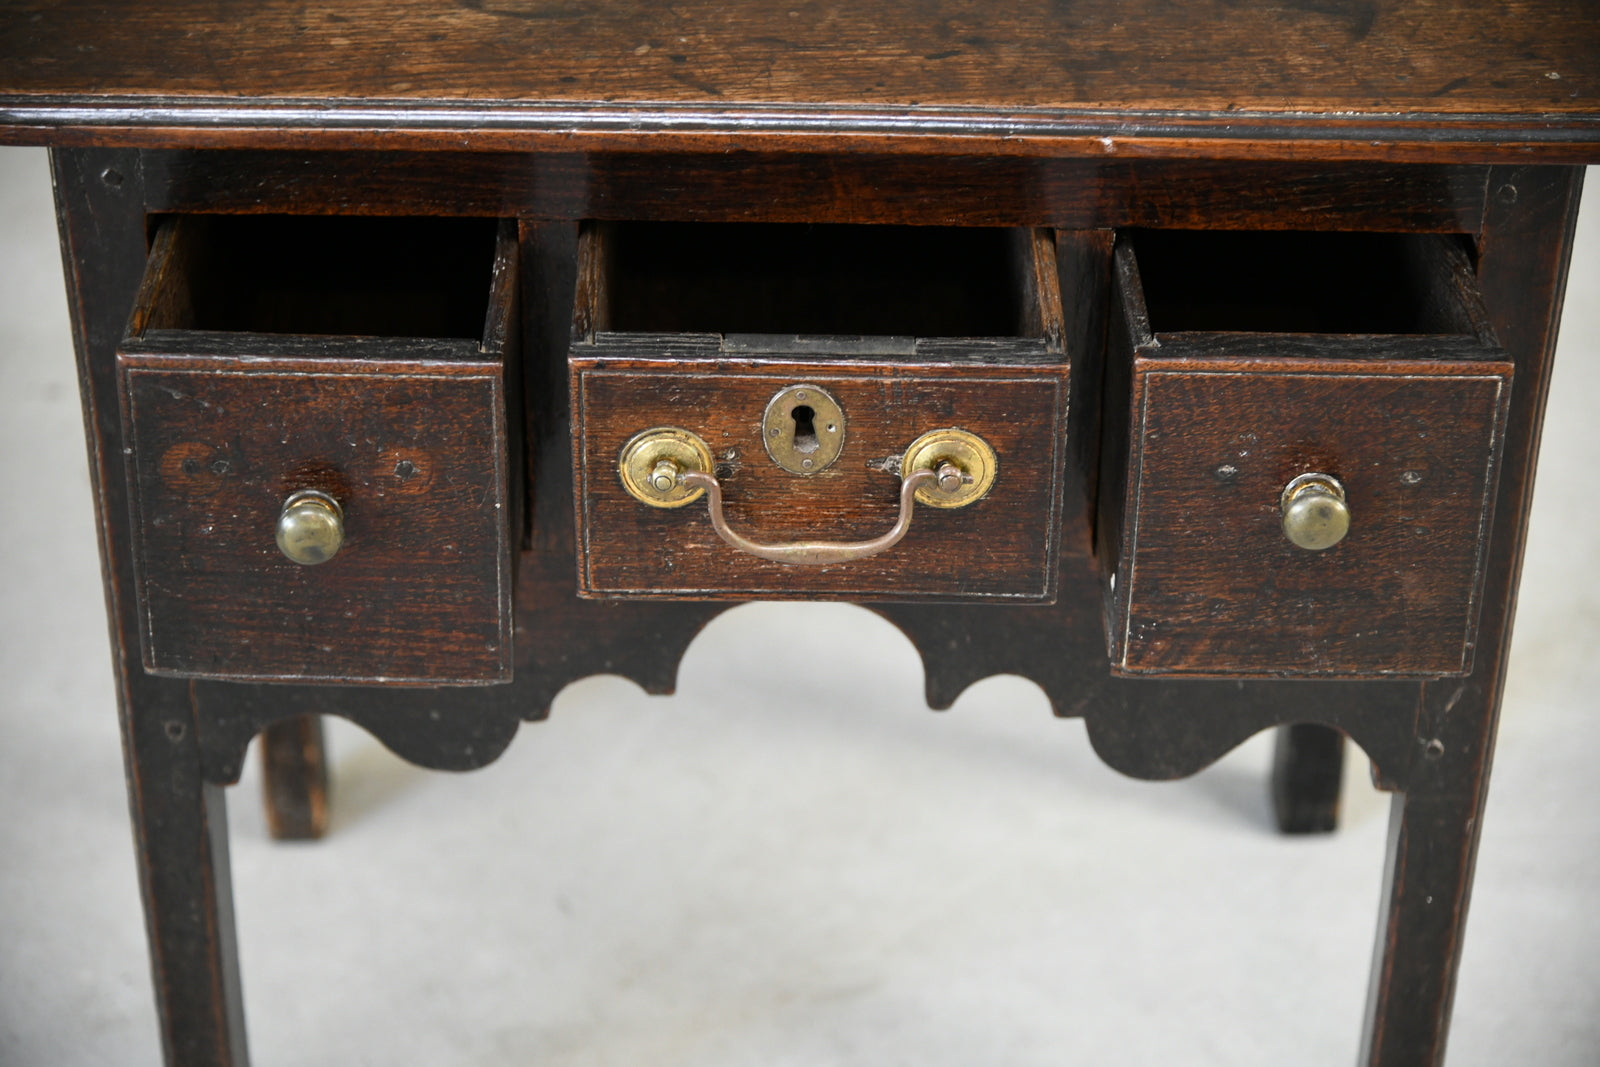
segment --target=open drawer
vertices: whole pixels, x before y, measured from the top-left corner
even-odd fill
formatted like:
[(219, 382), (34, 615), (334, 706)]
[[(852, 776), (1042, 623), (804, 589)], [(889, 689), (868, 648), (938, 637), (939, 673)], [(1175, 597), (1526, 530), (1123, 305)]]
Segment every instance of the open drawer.
[(857, 600), (1048, 600), (1055, 595), (1067, 372), (1053, 236), (1043, 231), (852, 226), (635, 224), (587, 224), (581, 232), (571, 371), (580, 595), (595, 597), (836, 597)]
[(1130, 673), (1368, 677), (1453, 675), (1470, 670), (1512, 368), (1488, 327), (1464, 244), (1439, 235), (1144, 232), (1122, 235), (1115, 253), (1117, 303), (1109, 352), (1107, 466), (1099, 543), (1106, 576), (1108, 642), (1114, 670)]
[(232, 680), (473, 684), (511, 678), (512, 515), (505, 381), (516, 291), (514, 227), (494, 220), (243, 217), (169, 217), (156, 233), (142, 288), (118, 354), (143, 660), (150, 672)]

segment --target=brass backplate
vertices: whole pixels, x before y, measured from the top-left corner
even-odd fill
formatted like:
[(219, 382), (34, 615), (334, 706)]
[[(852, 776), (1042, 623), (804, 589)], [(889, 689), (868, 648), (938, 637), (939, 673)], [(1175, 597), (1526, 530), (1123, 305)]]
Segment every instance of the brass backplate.
[(832, 465), (838, 458), (844, 446), (846, 424), (844, 412), (835, 398), (820, 386), (808, 383), (787, 386), (772, 397), (765, 409), (762, 421), (762, 440), (768, 454), (783, 470), (800, 475), (816, 474)]
[(978, 435), (960, 429), (950, 428), (931, 431), (918, 437), (907, 450), (902, 462), (902, 475), (906, 476), (917, 470), (938, 470), (945, 462), (954, 465), (962, 474), (960, 485), (952, 491), (941, 489), (936, 482), (922, 486), (916, 493), (917, 502), (940, 508), (961, 508), (982, 499), (989, 492), (997, 477), (998, 463), (994, 450)]
[(627, 492), (642, 503), (659, 508), (678, 508), (693, 502), (705, 494), (703, 489), (687, 487), (677, 479), (665, 489), (657, 488), (654, 477), (663, 469), (675, 473), (693, 471), (711, 474), (714, 460), (706, 443), (693, 432), (673, 427), (656, 427), (637, 434), (626, 443), (620, 455), (618, 467), (622, 483)]

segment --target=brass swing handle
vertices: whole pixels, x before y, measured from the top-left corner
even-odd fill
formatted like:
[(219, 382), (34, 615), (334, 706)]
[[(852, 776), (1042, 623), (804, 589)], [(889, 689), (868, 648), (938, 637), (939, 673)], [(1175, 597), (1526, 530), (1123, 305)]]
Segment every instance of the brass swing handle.
[(995, 482), (998, 461), (992, 448), (975, 434), (956, 428), (927, 432), (913, 442), (900, 463), (902, 478), (898, 518), (889, 531), (879, 537), (855, 542), (818, 542), (760, 543), (730, 529), (724, 513), (722, 486), (713, 473), (712, 453), (698, 434), (675, 427), (659, 427), (636, 434), (623, 448), (618, 469), (624, 489), (636, 500), (654, 508), (673, 509), (685, 506), (706, 495), (711, 526), (724, 541), (739, 552), (787, 564), (824, 565), (868, 558), (886, 551), (901, 541), (909, 530), (916, 501), (938, 508), (961, 508), (983, 498)]
[[(940, 478), (940, 472), (925, 469), (914, 471), (902, 481), (898, 519), (889, 531), (875, 538), (852, 542), (812, 542), (762, 543), (754, 541), (733, 530), (724, 517), (721, 485), (714, 476), (698, 471), (684, 471), (677, 477), (686, 488), (706, 490), (709, 516), (714, 531), (734, 549), (747, 554), (782, 563), (804, 565), (824, 565), (862, 559), (884, 552), (899, 542), (910, 529), (918, 489)], [(959, 480), (960, 472), (948, 464), (950, 475)]]

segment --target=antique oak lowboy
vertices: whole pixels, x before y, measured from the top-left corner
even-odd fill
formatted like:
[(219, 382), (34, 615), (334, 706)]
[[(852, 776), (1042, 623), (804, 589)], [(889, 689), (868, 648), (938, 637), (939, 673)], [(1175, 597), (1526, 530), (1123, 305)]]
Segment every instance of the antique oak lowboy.
[[(1061, 716), (1083, 716), (1099, 756), (1136, 777), (1183, 776), (1265, 727), (1302, 723), (1302, 740), (1351, 736), (1395, 799), (1363, 1062), (1384, 1067), (1441, 1063), (1494, 733), (1540, 424), (1583, 164), (1600, 160), (1600, 20), (1586, 0), (1221, 3), (644, 3), (520, 0), (12, 3), (0, 15), (0, 137), (51, 145), (114, 642), (130, 793), (166, 1054), (173, 1065), (246, 1062), (221, 803), (251, 737), (267, 729), (285, 818), (314, 819), (315, 714), (353, 718), (413, 762), (458, 770), (486, 764), (573, 679), (607, 669), (664, 693), (695, 630), (740, 599), (821, 597), (870, 603), (922, 651), (931, 705), (998, 671), (1033, 678)], [(1307, 787), (1291, 744), (1282, 790)]]

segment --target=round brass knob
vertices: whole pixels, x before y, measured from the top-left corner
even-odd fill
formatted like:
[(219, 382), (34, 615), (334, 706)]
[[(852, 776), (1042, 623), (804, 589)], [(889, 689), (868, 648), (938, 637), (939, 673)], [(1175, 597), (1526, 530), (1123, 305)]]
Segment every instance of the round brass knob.
[(1283, 533), (1295, 546), (1312, 551), (1326, 550), (1339, 543), (1349, 531), (1351, 517), (1343, 486), (1335, 477), (1319, 473), (1307, 473), (1294, 478), (1284, 489), (1280, 499)]
[(338, 502), (328, 494), (315, 490), (303, 490), (291, 494), (284, 502), (277, 525), (276, 543), (285, 556), (296, 563), (309, 566), (323, 563), (334, 557), (342, 546), (344, 539), (343, 512)]
[(664, 494), (670, 492), (676, 485), (682, 469), (670, 459), (663, 458), (656, 463), (649, 478), (649, 484), (656, 492)]

